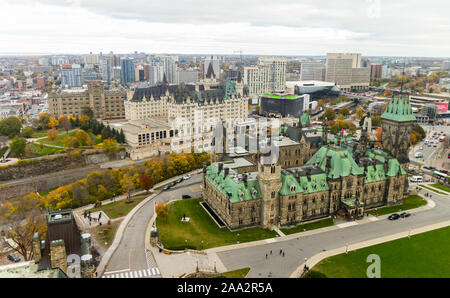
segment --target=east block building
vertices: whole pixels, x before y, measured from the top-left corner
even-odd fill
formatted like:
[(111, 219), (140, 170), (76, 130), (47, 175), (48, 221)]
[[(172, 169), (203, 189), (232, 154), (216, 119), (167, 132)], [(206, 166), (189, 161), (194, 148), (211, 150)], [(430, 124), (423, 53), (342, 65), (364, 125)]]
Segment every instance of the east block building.
[[(356, 140), (351, 137), (328, 139), (325, 126), (322, 146), (304, 165), (282, 168), (282, 153), (277, 160), (262, 156), (251, 168), (247, 163), (230, 161), (214, 163), (204, 168), (203, 189), (203, 197), (206, 202), (227, 225), (231, 230), (254, 226), (270, 227), (274, 225), (281, 226), (289, 226), (304, 222), (334, 215), (349, 219), (361, 218), (367, 209), (402, 204), (407, 175), (406, 169), (408, 165), (407, 154), (410, 143), (402, 136), (408, 132), (413, 123), (411, 106), (407, 98), (395, 98), (389, 105), (382, 117), (383, 133), (383, 140), (381, 149), (369, 144), (366, 128), (363, 128), (361, 139)], [(406, 160), (404, 151), (393, 149), (392, 144), (396, 144), (406, 151)], [(395, 139), (390, 139), (392, 133)]]

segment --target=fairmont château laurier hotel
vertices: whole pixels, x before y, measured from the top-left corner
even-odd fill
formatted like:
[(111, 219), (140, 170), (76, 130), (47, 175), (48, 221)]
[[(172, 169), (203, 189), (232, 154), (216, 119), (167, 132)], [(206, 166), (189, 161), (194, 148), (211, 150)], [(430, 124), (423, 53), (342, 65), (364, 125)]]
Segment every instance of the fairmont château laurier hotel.
[[(381, 148), (375, 146), (369, 139), (368, 127), (363, 126), (359, 141), (350, 136), (328, 137), (326, 120), (322, 131), (321, 142), (313, 155), (304, 163), (302, 157), (298, 158), (299, 165), (286, 166), (285, 159), (292, 158), (280, 149), (276, 159), (259, 154), (236, 158), (223, 156), (220, 160), (204, 168), (203, 195), (205, 201), (225, 223), (231, 229), (259, 226), (269, 228), (274, 225), (279, 226), (290, 226), (300, 223), (330, 216), (336, 216), (352, 220), (363, 217), (366, 210), (384, 206), (401, 204), (407, 183), (408, 153), (412, 128), (415, 118), (408, 97), (395, 97), (388, 105), (382, 116), (382, 137)], [(305, 153), (295, 149), (294, 153), (300, 157)], [(276, 140), (271, 145), (273, 151)]]

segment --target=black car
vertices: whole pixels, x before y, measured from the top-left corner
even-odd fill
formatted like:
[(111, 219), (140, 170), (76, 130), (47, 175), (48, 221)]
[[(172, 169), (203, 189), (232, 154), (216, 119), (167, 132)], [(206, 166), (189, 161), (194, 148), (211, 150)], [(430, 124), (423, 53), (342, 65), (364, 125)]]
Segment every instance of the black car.
[(398, 214), (392, 214), (387, 218), (390, 220), (396, 220), (400, 218), (400, 215)]
[(16, 262), (16, 263), (21, 261), (20, 257), (16, 254), (14, 253), (10, 253), (8, 256), (8, 260), (13, 261), (11, 262)]
[(170, 189), (171, 185), (166, 185), (163, 189), (163, 191)]
[(193, 198), (189, 195), (182, 195), (182, 199), (188, 199)]
[(411, 216), (411, 214), (407, 212), (404, 212), (400, 214), (401, 219), (402, 218), (406, 218), (410, 216)]

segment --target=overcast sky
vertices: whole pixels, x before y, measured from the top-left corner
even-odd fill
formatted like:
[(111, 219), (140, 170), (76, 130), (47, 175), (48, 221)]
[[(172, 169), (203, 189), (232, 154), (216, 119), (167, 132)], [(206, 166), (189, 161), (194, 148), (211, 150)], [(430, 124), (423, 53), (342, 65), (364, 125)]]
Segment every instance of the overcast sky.
[(341, 0), (337, 1), (327, 0), (201, 0), (0, 0), (0, 53), (68, 53), (79, 54), (104, 52), (126, 53), (135, 51), (152, 53), (221, 54), (232, 54), (242, 50), (243, 54), (278, 55), (324, 55), (328, 52), (359, 52), (366, 56), (401, 56), (450, 57), (450, 2), (446, 0)]

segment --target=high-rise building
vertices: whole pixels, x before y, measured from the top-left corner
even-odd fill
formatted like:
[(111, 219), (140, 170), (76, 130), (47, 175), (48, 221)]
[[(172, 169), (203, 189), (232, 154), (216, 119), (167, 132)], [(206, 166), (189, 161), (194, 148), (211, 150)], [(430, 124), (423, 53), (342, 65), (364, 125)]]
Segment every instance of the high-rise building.
[(177, 84), (177, 67), (176, 62), (178, 61), (178, 57), (176, 56), (161, 55), (156, 57), (159, 58), (160, 63), (162, 63), (163, 69), (163, 77), (165, 73), (165, 75), (168, 82), (172, 84)]
[(347, 91), (355, 90), (362, 91), (367, 89), (370, 84), (370, 67), (362, 67), (362, 63), (361, 54), (327, 53), (326, 66), (326, 76), (325, 80), (328, 82), (333, 82), (339, 85), (342, 90)]
[(278, 92), (282, 92), (285, 90), (286, 78), (286, 59), (282, 58), (271, 58), (261, 57), (258, 61), (258, 65), (251, 67), (244, 67), (244, 84), (247, 84), (251, 95), (261, 95), (265, 93)]
[(102, 59), (100, 62), (100, 66), (102, 74), (102, 79), (104, 82), (111, 83), (112, 75), (112, 61), (109, 59)]
[(320, 70), (324, 69), (325, 65), (323, 63), (317, 62), (303, 62), (305, 63), (301, 63), (300, 78), (301, 81), (312, 80), (316, 80), (316, 70)]
[(370, 72), (370, 76), (371, 80), (374, 80), (382, 77), (383, 66), (380, 64), (372, 64), (370, 67), (371, 71)]
[(99, 62), (99, 56), (96, 54), (92, 54), (92, 51), (91, 53), (85, 56), (84, 59), (85, 64), (98, 64)]
[(61, 66), (61, 85), (63, 88), (80, 87), (82, 86), (82, 79), (81, 66), (78, 64), (67, 64)]
[(178, 82), (181, 83), (194, 83), (198, 81), (198, 75), (199, 77), (198, 70), (194, 69), (195, 70), (178, 70)]
[(221, 73), (220, 60), (218, 56), (207, 56), (204, 61), (203, 66), (203, 79), (205, 79), (210, 63), (212, 66), (212, 68), (216, 77), (216, 80), (220, 80), (221, 78)]
[(135, 82), (135, 73), (134, 60), (131, 58), (123, 58), (125, 59), (121, 59), (121, 83), (124, 84), (131, 83)]
[(152, 63), (149, 67), (149, 82), (153, 85), (155, 85), (163, 81), (164, 72), (164, 68), (162, 64), (158, 63)]

